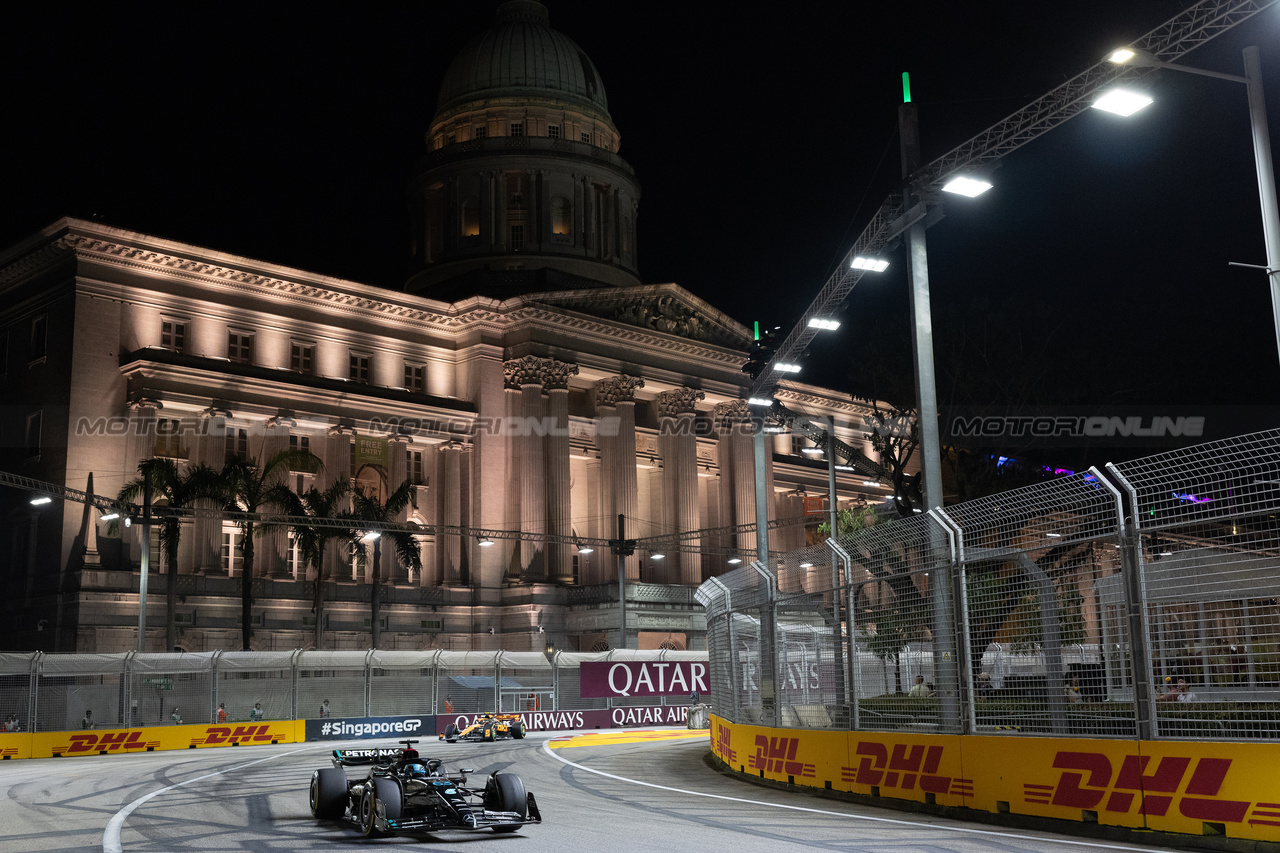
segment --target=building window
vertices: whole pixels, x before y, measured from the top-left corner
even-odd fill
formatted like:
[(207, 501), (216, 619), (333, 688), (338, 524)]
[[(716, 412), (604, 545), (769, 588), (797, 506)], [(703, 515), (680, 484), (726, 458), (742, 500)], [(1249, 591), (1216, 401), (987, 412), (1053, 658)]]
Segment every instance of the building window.
[(559, 125), (548, 125), (548, 137), (555, 139), (561, 139), (561, 129)]
[(421, 394), (425, 393), (425, 367), (421, 365), (417, 365), (405, 363), (404, 386), (407, 391), (414, 393)]
[(511, 234), (510, 247), (511, 251), (520, 251), (524, 249), (525, 228), (523, 224), (511, 224)]
[(156, 440), (153, 455), (157, 457), (164, 457), (174, 459), (183, 459), (181, 449), (181, 421), (172, 419), (159, 419), (156, 423)]
[(513, 137), (520, 137), (524, 136), (524, 126), (523, 122), (510, 122), (510, 131), (509, 135)]
[(227, 354), (228, 359), (233, 362), (248, 364), (252, 363), (253, 355), (253, 337), (251, 333), (229, 330)]
[(452, 145), (456, 143), (456, 134), (447, 134), (445, 140), (445, 145)]
[(365, 384), (369, 383), (370, 355), (351, 352), (349, 358), (349, 375), (348, 377), (350, 381)]
[(187, 327), (186, 322), (168, 319), (162, 319), (161, 326), (161, 347), (176, 352), (185, 352), (185, 338)]
[(289, 437), (289, 450), (298, 451), (310, 452), (309, 436), (303, 435), (295, 435), (291, 434)]
[(246, 429), (228, 428), (225, 437), (225, 450), (224, 459), (227, 464), (236, 461), (248, 461), (248, 438)]
[(407, 468), (410, 481), (416, 485), (426, 485), (427, 483), (425, 476), (424, 461), (424, 452), (420, 450), (408, 450), (408, 463)]
[(480, 213), (478, 200), (474, 197), (469, 197), (462, 202), (461, 209), (461, 237), (477, 237), (480, 233)]
[(589, 132), (580, 132), (580, 141), (584, 143), (591, 143), (591, 136)]
[(572, 233), (572, 204), (566, 196), (556, 196), (552, 199), (551, 206), (552, 232), (554, 236), (567, 237)]
[(290, 369), (296, 372), (309, 375), (313, 373), (315, 344), (295, 341), (291, 343)]
[(474, 128), (473, 138), (479, 140), (487, 137), (487, 126), (481, 125)]
[(221, 566), (222, 570), (230, 576), (238, 574), (242, 567), (243, 557), (241, 546), (241, 532), (233, 526), (224, 524), (222, 537)]
[(42, 411), (38, 411), (28, 414), (24, 437), (24, 450), (27, 458), (38, 458), (41, 450)]
[(29, 362), (33, 363), (45, 359), (47, 352), (47, 314), (32, 318), (30, 332), (30, 350)]

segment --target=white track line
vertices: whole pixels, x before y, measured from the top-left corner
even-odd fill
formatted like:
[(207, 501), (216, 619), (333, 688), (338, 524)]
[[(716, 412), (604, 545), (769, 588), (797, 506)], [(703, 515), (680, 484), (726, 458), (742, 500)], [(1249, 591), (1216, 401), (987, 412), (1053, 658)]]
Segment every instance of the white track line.
[(151, 799), (169, 791), (178, 788), (219, 775), (248, 767), (278, 758), (303, 752), (308, 749), (299, 749), (271, 756), (210, 773), (162, 788), (158, 789), (131, 802), (112, 817), (104, 832), (102, 846), (104, 853), (122, 853), (120, 837), (124, 822), (136, 809)]
[(543, 743), (543, 751), (558, 761), (585, 772), (628, 783), (687, 795), (728, 801), (758, 806), (841, 817), (855, 820), (970, 834), (994, 836), (1005, 838), (1098, 848), (1139, 853), (1152, 853), (1166, 848), (1150, 847), (1129, 847), (1111, 843), (1063, 839), (1054, 837), (1035, 836), (934, 823), (853, 814), (842, 812), (777, 803), (683, 789), (627, 778), (588, 767), (568, 760), (550, 748), (550, 740)]

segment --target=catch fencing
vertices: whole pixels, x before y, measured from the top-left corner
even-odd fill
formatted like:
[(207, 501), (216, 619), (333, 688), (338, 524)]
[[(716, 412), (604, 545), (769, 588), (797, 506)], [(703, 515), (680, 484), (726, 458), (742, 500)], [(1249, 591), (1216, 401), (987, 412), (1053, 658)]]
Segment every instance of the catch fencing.
[(709, 580), (696, 592), (707, 613), (712, 698), (716, 713), (736, 723), (796, 728), (1133, 738), (1280, 739), (1280, 430), (1272, 430), (1093, 469), (907, 518), (883, 519), (868, 511), (839, 537), (783, 555), (771, 569), (757, 562)]
[(408, 714), (461, 714), (614, 709), (620, 707), (687, 706), (690, 694), (591, 698), (580, 697), (580, 665), (589, 662), (706, 662), (706, 652), (614, 650), (600, 653), (477, 651), (296, 651), (280, 652), (139, 653), (46, 655), (42, 653), (0, 653), (0, 717), (17, 719), (21, 731), (62, 731), (80, 729), (88, 710), (95, 728), (132, 727), (174, 723), (217, 723), (221, 706), (230, 722), (254, 720), (257, 707), (265, 720), (390, 716)]

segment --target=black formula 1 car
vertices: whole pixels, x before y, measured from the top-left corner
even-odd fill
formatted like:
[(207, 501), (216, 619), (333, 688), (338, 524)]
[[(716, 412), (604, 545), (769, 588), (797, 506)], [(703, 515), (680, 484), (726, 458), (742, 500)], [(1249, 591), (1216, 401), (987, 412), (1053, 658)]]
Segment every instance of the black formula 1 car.
[[(541, 823), (541, 816), (533, 794), (526, 792), (522, 780), (513, 773), (495, 772), (486, 779), (483, 789), (467, 785), (468, 768), (450, 774), (443, 769), (441, 759), (420, 757), (412, 740), (405, 740), (404, 748), (334, 749), (333, 767), (314, 771), (309, 796), (312, 815), (319, 819), (343, 819), (358, 823), (366, 836), (447, 830), (511, 832), (525, 825)], [(364, 778), (348, 779), (345, 767), (370, 766)]]
[(524, 739), (526, 732), (525, 725), (519, 714), (504, 714), (489, 713), (478, 715), (472, 724), (460, 730), (453, 723), (447, 726), (444, 734), (438, 736), (439, 739), (452, 743), (462, 740), (473, 741), (492, 741), (502, 738)]

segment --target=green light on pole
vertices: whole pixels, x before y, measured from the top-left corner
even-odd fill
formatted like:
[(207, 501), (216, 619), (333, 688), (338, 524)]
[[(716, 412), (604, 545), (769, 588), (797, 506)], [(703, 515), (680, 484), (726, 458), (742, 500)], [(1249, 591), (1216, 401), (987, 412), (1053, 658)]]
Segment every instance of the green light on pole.
[(759, 342), (760, 338), (760, 334), (759, 321), (754, 321), (754, 340)]
[(909, 72), (902, 72), (903, 96), (903, 103), (910, 103), (911, 99), (909, 77)]

